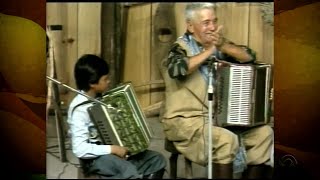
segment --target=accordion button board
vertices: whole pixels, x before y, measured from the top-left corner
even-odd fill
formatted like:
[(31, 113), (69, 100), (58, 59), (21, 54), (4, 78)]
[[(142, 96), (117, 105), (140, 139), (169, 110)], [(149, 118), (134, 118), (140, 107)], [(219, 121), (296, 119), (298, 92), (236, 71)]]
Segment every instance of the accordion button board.
[(135, 93), (132, 87), (131, 83), (127, 83), (109, 91), (103, 96), (101, 101), (108, 105), (107, 107), (100, 104), (96, 104), (88, 108), (88, 110), (91, 119), (96, 126), (104, 145), (105, 144), (111, 144), (123, 146), (128, 148), (130, 155), (136, 154), (145, 150), (149, 147), (151, 135), (150, 130), (147, 123), (144, 115), (137, 100)]

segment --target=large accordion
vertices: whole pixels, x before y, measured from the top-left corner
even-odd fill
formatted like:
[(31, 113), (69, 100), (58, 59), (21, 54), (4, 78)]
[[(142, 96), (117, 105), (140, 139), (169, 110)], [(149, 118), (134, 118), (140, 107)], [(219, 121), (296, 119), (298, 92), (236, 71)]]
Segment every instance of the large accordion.
[(151, 137), (151, 133), (147, 123), (144, 115), (137, 100), (135, 93), (132, 87), (131, 83), (125, 83), (113, 89), (109, 90), (106, 94), (102, 96), (102, 102), (108, 105), (108, 106), (103, 105), (99, 103), (87, 108), (91, 119), (96, 126), (99, 134), (101, 138), (103, 144), (111, 144), (123, 146), (128, 148), (128, 152), (132, 155), (136, 154), (143, 151), (147, 149), (149, 145)]
[(216, 84), (216, 97), (217, 101), (216, 108), (216, 122), (219, 127), (238, 126), (250, 127), (263, 124), (267, 124), (270, 122), (271, 112), (273, 84), (273, 69), (271, 64), (260, 63), (252, 64), (237, 64), (220, 61), (219, 62), (215, 62), (217, 83)]

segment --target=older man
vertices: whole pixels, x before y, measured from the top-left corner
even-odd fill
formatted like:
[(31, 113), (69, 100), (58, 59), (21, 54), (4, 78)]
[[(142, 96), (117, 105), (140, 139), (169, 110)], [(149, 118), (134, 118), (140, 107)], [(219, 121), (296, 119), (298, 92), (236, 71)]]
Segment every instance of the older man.
[[(185, 157), (198, 164), (205, 165), (208, 161), (206, 153), (206, 137), (208, 126), (207, 122), (208, 106), (207, 94), (208, 80), (208, 63), (206, 63), (210, 57), (215, 56), (219, 59), (231, 62), (244, 63), (250, 63), (256, 60), (255, 53), (249, 48), (245, 46), (236, 45), (224, 37), (220, 33), (222, 26), (218, 26), (218, 19), (215, 13), (216, 7), (210, 3), (191, 3), (186, 6), (185, 14), (187, 30), (183, 36), (179, 37), (172, 47), (167, 58), (163, 63), (163, 69), (166, 86), (166, 99), (162, 122), (166, 136)], [(267, 125), (263, 125), (243, 130), (240, 134), (246, 150), (248, 169), (243, 177), (250, 178), (257, 178), (262, 176), (263, 170), (267, 167), (266, 163), (270, 160), (271, 148), (273, 141), (273, 129)], [(216, 126), (212, 126), (212, 148), (213, 176), (216, 178), (232, 178), (233, 172), (233, 166), (232, 164), (239, 149), (239, 143), (238, 136), (228, 129)]]

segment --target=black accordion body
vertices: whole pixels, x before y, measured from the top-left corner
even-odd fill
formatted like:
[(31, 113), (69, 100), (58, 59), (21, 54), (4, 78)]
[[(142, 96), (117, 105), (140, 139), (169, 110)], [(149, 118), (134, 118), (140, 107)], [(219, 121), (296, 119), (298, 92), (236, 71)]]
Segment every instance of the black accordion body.
[(215, 62), (216, 72), (216, 77), (217, 81), (215, 86), (216, 88), (216, 97), (217, 101), (216, 110), (216, 121), (217, 125), (222, 127), (231, 126), (239, 126), (250, 127), (263, 124), (267, 124), (270, 122), (271, 108), (271, 96), (273, 88), (272, 84), (273, 72), (271, 64), (258, 63), (254, 64), (235, 64), (221, 61)]
[(146, 121), (146, 119), (142, 111), (138, 102), (134, 91), (132, 87), (131, 83), (127, 83), (112, 89), (102, 96), (102, 102), (109, 106), (105, 106), (100, 104), (96, 104), (87, 109), (91, 119), (96, 126), (99, 134), (101, 138), (103, 144), (111, 144), (123, 146), (128, 148), (130, 155), (134, 155), (147, 149), (150, 143), (151, 133)]

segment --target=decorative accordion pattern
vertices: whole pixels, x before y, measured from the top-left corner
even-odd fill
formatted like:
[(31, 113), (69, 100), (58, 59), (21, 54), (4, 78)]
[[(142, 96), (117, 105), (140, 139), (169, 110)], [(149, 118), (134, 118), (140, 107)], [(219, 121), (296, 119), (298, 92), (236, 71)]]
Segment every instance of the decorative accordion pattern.
[(87, 109), (90, 115), (92, 120), (96, 125), (101, 138), (104, 144), (113, 144), (122, 146), (127, 148), (131, 155), (133, 155), (143, 151), (147, 149), (150, 142), (151, 134), (147, 124), (143, 113), (138, 102), (134, 91), (132, 87), (131, 83), (127, 83), (113, 89), (109, 91), (103, 96), (101, 101), (108, 105), (108, 107), (104, 106), (100, 104), (96, 104)]
[(272, 86), (272, 67), (268, 64), (236, 64), (220, 62), (216, 62), (217, 72), (217, 82), (216, 86), (217, 92), (217, 122), (218, 126), (252, 126), (269, 123), (270, 119), (270, 112), (271, 102), (270, 97)]

